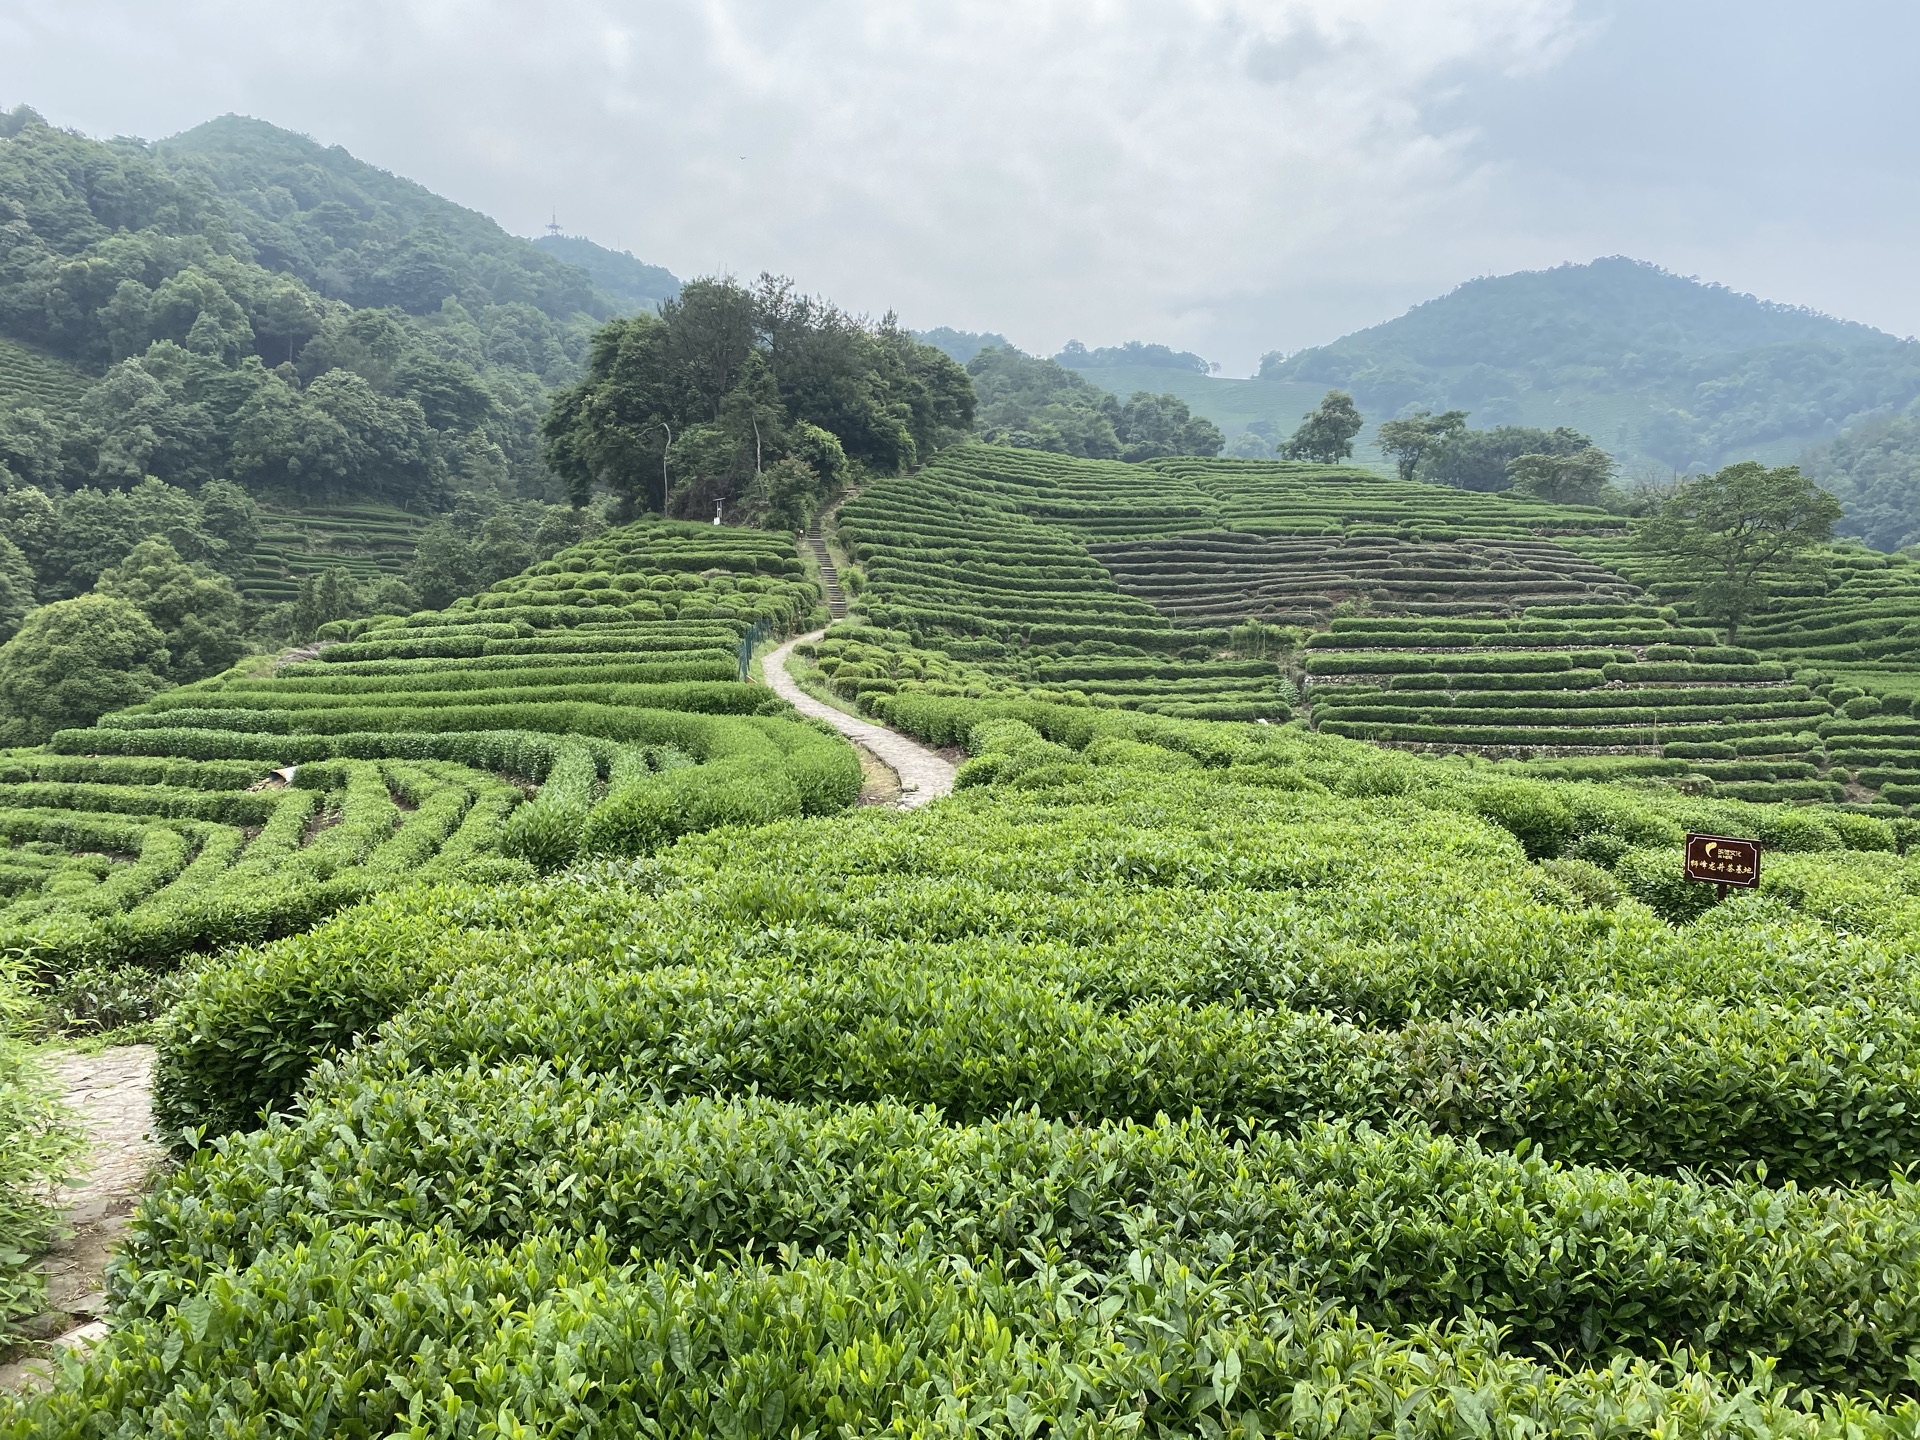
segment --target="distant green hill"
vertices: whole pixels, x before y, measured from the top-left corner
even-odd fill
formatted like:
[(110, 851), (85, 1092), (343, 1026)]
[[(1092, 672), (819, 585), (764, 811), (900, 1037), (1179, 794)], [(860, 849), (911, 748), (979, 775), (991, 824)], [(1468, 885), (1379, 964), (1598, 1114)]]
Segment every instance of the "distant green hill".
[(1782, 463), (1854, 426), (1891, 413), (1920, 395), (1920, 344), (1804, 309), (1781, 306), (1619, 257), (1468, 282), (1396, 319), (1292, 356), (1266, 356), (1260, 378), (1273, 383), (1350, 389), (1373, 420), (1415, 409), (1467, 409), (1474, 424), (1570, 425), (1591, 435), (1626, 464), (1688, 471), (1752, 457)]
[(599, 290), (616, 301), (627, 312), (657, 309), (661, 302), (679, 295), (682, 283), (668, 269), (642, 262), (627, 251), (613, 251), (581, 236), (545, 235), (532, 241), (542, 252), (585, 271)]
[(140, 487), (146, 508), (193, 516), (206, 485), (231, 479), (266, 506), (257, 547), (234, 549), (225, 562), (250, 600), (288, 600), (306, 577), (328, 570), (371, 583), (404, 572), (427, 516), (559, 498), (561, 486), (543, 464), (539, 428), (553, 389), (578, 379), (597, 326), (678, 288), (670, 274), (582, 241), (597, 275), (420, 186), (309, 139), (258, 121), (229, 115), (162, 142), (100, 141), (53, 127), (24, 105), (0, 114), (0, 414), (0, 495), (43, 602), (83, 589), (139, 535), (94, 521)]
[(969, 363), (980, 351), (989, 347), (1010, 347), (1011, 343), (1005, 336), (995, 332), (972, 332), (955, 330), (949, 327), (939, 327), (933, 330), (912, 332), (915, 339), (941, 350), (962, 365)]
[(174, 176), (203, 175), (227, 206), (228, 219), (250, 244), (257, 262), (269, 270), (293, 275), (321, 294), (360, 307), (393, 306), (418, 315), (433, 313), (450, 297), (469, 307), (523, 303), (558, 321), (581, 313), (600, 319), (622, 308), (579, 267), (507, 232), (493, 220), (356, 158), (339, 146), (329, 146), (261, 121), (229, 114), (153, 145), (152, 155)]

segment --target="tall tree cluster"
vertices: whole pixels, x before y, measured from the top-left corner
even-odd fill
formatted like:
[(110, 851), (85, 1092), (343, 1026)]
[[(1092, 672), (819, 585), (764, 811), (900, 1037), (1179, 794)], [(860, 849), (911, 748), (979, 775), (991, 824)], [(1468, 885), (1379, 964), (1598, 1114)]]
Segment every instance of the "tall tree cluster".
[(875, 325), (794, 290), (790, 281), (765, 275), (752, 288), (726, 278), (693, 280), (657, 313), (610, 321), (594, 338), (586, 379), (556, 396), (544, 424), (547, 464), (582, 502), (597, 488), (614, 491), (632, 511), (797, 526), (855, 472), (896, 473), (967, 433), (974, 420), (974, 392), (966, 371), (941, 351), (918, 341), (887, 317)]

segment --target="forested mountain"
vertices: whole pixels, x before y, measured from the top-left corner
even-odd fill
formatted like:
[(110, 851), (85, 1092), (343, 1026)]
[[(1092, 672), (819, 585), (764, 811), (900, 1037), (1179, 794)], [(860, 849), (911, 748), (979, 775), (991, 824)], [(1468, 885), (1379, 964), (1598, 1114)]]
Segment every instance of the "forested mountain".
[(1773, 304), (1620, 257), (1475, 280), (1394, 320), (1290, 356), (1268, 355), (1260, 369), (1263, 380), (1348, 388), (1373, 420), (1418, 410), (1468, 409), (1477, 425), (1570, 426), (1590, 434), (1627, 464), (1696, 471), (1738, 459), (1788, 460), (1850, 427), (1893, 412), (1920, 395), (1920, 344), (1810, 311)]
[(1838, 529), (1878, 549), (1893, 550), (1920, 544), (1920, 407), (1910, 407), (1900, 415), (1869, 422), (1810, 452), (1803, 460), (1804, 469), (1841, 500), (1847, 511)]
[(655, 308), (680, 294), (681, 282), (666, 268), (641, 262), (628, 251), (613, 251), (581, 236), (550, 234), (537, 237), (533, 243), (543, 252), (586, 272), (601, 292), (631, 312)]
[[(502, 506), (509, 530), (552, 547), (578, 535), (539, 508), (568, 497), (544, 463), (539, 429), (554, 390), (582, 376), (592, 335), (607, 318), (648, 308), (679, 287), (670, 273), (579, 240), (569, 242), (608, 282), (412, 182), (265, 123), (229, 115), (163, 142), (98, 141), (52, 127), (24, 106), (0, 117), (0, 511), (8, 520), (0, 567), (32, 578), (25, 604), (77, 595), (145, 535), (145, 515), (174, 516), (161, 530), (183, 557), (223, 569), (260, 603), (283, 601), (330, 567), (340, 569), (327, 592), (352, 609), (351, 591), (398, 575), (384, 555), (422, 516), (451, 515), (435, 554), (490, 543), (482, 533)], [(273, 552), (253, 550), (263, 526), (247, 518), (247, 545), (219, 539), (197, 518), (217, 492), (217, 509), (250, 502), (278, 508)], [(413, 588), (462, 593), (538, 558), (519, 546), (508, 569), (436, 565)], [(318, 552), (302, 551), (298, 516), (324, 513), (333, 538)], [(18, 622), (21, 594), (0, 605), (0, 632)]]
[(16, 478), (39, 484), (124, 486), (149, 475), (189, 488), (220, 475), (260, 494), (307, 502), (350, 496), (376, 497), (433, 510), (462, 488), (538, 496), (548, 485), (535, 436), (549, 389), (579, 377), (592, 330), (623, 307), (580, 270), (417, 186), (274, 127), (229, 117), (157, 145), (95, 141), (51, 128), (24, 109), (9, 116), (0, 148), (0, 332), (99, 377), (77, 406), (49, 413), (28, 395), (0, 396), (0, 457)]

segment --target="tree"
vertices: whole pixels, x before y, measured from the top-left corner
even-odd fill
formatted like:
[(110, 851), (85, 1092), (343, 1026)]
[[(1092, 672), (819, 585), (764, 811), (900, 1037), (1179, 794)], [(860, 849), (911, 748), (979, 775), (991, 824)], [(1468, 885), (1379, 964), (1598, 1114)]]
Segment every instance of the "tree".
[(1280, 451), (1281, 459), (1332, 464), (1351, 458), (1354, 440), (1364, 423), (1351, 395), (1344, 391), (1329, 390), (1316, 410), (1304, 417), (1301, 425)]
[(820, 479), (811, 467), (796, 457), (790, 456), (777, 461), (757, 478), (758, 482), (750, 493), (750, 498), (759, 510), (762, 523), (768, 527), (798, 530), (805, 527), (820, 497)]
[(1677, 564), (1692, 593), (1693, 602), (1705, 615), (1725, 621), (1728, 644), (1734, 643), (1740, 623), (1765, 603), (1767, 582), (1794, 568), (1812, 549), (1827, 542), (1842, 511), (1840, 503), (1791, 466), (1768, 468), (1749, 460), (1683, 483), (1659, 509), (1635, 528), (1634, 543), (1644, 554)]
[(244, 569), (260, 538), (259, 510), (252, 498), (240, 487), (229, 480), (216, 479), (203, 486), (197, 496), (202, 510), (202, 528), (207, 536), (213, 562), (229, 574), (237, 574)]
[(32, 571), (23, 551), (4, 535), (0, 533), (0, 643), (15, 634), (26, 615), (35, 605)]
[(29, 614), (17, 634), (0, 647), (0, 743), (44, 743), (56, 730), (89, 726), (105, 713), (147, 700), (168, 686), (163, 674), (169, 658), (160, 632), (141, 610), (126, 600), (100, 595), (87, 595), (40, 607)]
[(225, 670), (247, 652), (241, 625), (241, 601), (228, 578), (204, 565), (188, 565), (167, 541), (150, 539), (137, 544), (120, 564), (103, 572), (95, 588), (97, 594), (124, 600), (137, 606), (160, 631), (169, 655), (165, 675), (175, 683), (187, 683)]
[(1590, 445), (1569, 455), (1542, 454), (1536, 453), (1517, 456), (1507, 464), (1507, 473), (1512, 482), (1509, 493), (1561, 504), (1600, 505), (1613, 476), (1614, 464), (1612, 457), (1597, 447)]
[(1218, 455), (1225, 443), (1223, 434), (1210, 420), (1192, 415), (1186, 402), (1171, 394), (1156, 394), (1138, 390), (1126, 401), (1115, 429), (1122, 448), (1122, 459), (1132, 462), (1173, 455)]
[(1420, 463), (1419, 477), (1428, 481), (1476, 491), (1495, 492), (1506, 489), (1511, 483), (1507, 466), (1521, 454), (1573, 455), (1594, 445), (1588, 436), (1564, 426), (1550, 432), (1536, 427), (1500, 426), (1489, 429), (1457, 428), (1425, 450)]
[(1385, 422), (1378, 429), (1378, 444), (1383, 451), (1395, 458), (1401, 480), (1415, 480), (1420, 462), (1429, 451), (1465, 429), (1468, 411), (1450, 410), (1440, 414), (1424, 411)]
[[(841, 457), (880, 473), (896, 473), (964, 434), (973, 417), (973, 391), (968, 375), (944, 354), (899, 329), (890, 317), (875, 325), (794, 291), (790, 282), (764, 276), (752, 291), (730, 280), (693, 281), (656, 316), (641, 315), (611, 322), (596, 333), (586, 379), (555, 396), (542, 426), (547, 465), (582, 505), (597, 487), (616, 491), (631, 508), (706, 516), (715, 503), (738, 504), (759, 475), (798, 446), (802, 421), (834, 436)], [(815, 455), (799, 457), (825, 478)]]

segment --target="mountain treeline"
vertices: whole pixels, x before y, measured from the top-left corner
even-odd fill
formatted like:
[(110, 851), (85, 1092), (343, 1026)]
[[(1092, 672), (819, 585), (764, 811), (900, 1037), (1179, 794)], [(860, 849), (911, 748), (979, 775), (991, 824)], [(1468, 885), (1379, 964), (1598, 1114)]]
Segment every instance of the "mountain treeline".
[(413, 185), (297, 136), (232, 116), (157, 145), (122, 139), (103, 143), (51, 127), (23, 106), (0, 125), (0, 329), (100, 377), (72, 414), (15, 405), (0, 411), (0, 458), (15, 479), (37, 485), (127, 487), (149, 476), (192, 489), (216, 477), (295, 502), (364, 495), (433, 510), (464, 489), (541, 498), (549, 486), (536, 435), (549, 388), (577, 378), (593, 329), (618, 308), (582, 272)]
[(981, 348), (966, 364), (978, 397), (977, 424), (981, 437), (992, 443), (1084, 457), (1138, 461), (1173, 455), (1218, 455), (1224, 444), (1224, 434), (1209, 420), (1192, 414), (1186, 402), (1171, 394), (1137, 391), (1125, 400), (1054, 360), (1037, 358), (1005, 344)]
[(1920, 409), (1910, 408), (1904, 413), (1865, 424), (1810, 452), (1802, 462), (1809, 473), (1841, 501), (1846, 512), (1837, 529), (1877, 549), (1892, 551), (1920, 545)]
[(1559, 421), (1595, 432), (1614, 452), (1679, 471), (1703, 470), (1771, 443), (1785, 443), (1789, 454), (1920, 396), (1920, 344), (1804, 309), (1773, 304), (1616, 256), (1580, 265), (1475, 280), (1394, 320), (1293, 355), (1264, 357), (1261, 378), (1336, 384), (1381, 414), (1468, 408), (1497, 423), (1540, 423), (1548, 406)]

